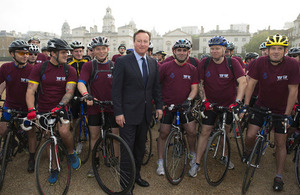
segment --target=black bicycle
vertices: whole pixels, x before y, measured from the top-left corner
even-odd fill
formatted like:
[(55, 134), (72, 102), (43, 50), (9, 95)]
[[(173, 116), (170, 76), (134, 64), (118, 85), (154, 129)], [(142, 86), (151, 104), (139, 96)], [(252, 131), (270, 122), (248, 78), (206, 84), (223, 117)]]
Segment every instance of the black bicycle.
[[(103, 122), (101, 128), (101, 133), (100, 137), (95, 144), (92, 153), (92, 165), (95, 177), (99, 185), (105, 193), (110, 194), (125, 194), (129, 192), (132, 188), (134, 184), (136, 171), (134, 158), (132, 153), (129, 147), (125, 141), (120, 137), (112, 132), (111, 128), (109, 124), (105, 124), (105, 119), (104, 112), (106, 106), (112, 106), (112, 101), (99, 101), (93, 100), (94, 104), (100, 107), (101, 118)], [(128, 161), (124, 162), (120, 159), (127, 156)], [(128, 167), (128, 172), (121, 168), (125, 166)]]

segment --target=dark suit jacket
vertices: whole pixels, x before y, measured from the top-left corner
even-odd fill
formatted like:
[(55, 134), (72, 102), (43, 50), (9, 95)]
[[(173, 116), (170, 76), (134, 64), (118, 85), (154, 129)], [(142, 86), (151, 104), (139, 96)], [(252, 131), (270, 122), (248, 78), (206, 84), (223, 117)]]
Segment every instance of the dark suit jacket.
[(132, 125), (136, 125), (140, 124), (145, 116), (148, 123), (149, 123), (151, 119), (152, 109), (152, 100), (154, 99), (156, 105), (156, 109), (162, 109), (162, 104), (161, 89), (160, 85), (159, 80), (158, 68), (156, 60), (152, 58), (147, 56), (147, 60), (149, 68), (149, 74), (146, 88), (144, 85), (142, 75), (138, 65), (138, 63), (134, 53), (132, 53), (127, 55), (117, 58), (115, 65), (113, 76), (112, 92), (112, 96), (114, 107), (114, 112), (116, 116), (123, 114), (124, 115), (126, 124)]

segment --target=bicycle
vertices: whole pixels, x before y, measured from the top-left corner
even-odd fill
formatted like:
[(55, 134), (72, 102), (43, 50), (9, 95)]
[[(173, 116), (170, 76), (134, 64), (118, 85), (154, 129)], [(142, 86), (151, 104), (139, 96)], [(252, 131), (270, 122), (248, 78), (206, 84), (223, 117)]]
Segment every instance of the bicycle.
[(74, 148), (75, 148), (77, 153), (81, 160), (81, 163), (84, 164), (88, 161), (90, 154), (91, 150), (90, 133), (88, 125), (87, 114), (84, 108), (84, 99), (83, 99), (79, 97), (75, 96), (73, 99), (80, 102), (80, 111), (78, 121), (77, 119), (74, 125), (73, 132), (74, 144)]
[[(35, 170), (35, 174), (38, 192), (41, 194), (66, 194), (69, 188), (71, 176), (71, 167), (70, 162), (67, 151), (63, 144), (58, 132), (54, 131), (58, 120), (60, 120), (62, 124), (68, 124), (70, 121), (62, 119), (63, 111), (59, 111), (61, 112), (56, 112), (56, 116), (54, 118), (51, 116), (51, 112), (45, 113), (37, 114), (37, 119), (42, 120), (45, 125), (45, 128), (39, 123), (31, 121), (32, 123), (38, 126), (45, 131), (45, 136), (47, 139), (44, 143), (40, 148), (37, 155), (36, 159)], [(59, 174), (59, 177), (56, 183), (52, 183), (49, 179), (50, 174), (55, 174)]]
[[(170, 111), (175, 110), (176, 112), (176, 116), (175, 123), (172, 124), (170, 133), (167, 138), (165, 145), (163, 159), (163, 166), (165, 171), (165, 175), (167, 179), (171, 184), (176, 185), (177, 185), (182, 181), (185, 174), (186, 167), (188, 154), (187, 143), (184, 135), (185, 133), (183, 129), (180, 124), (180, 113), (183, 109), (181, 105), (176, 106), (173, 104), (168, 107), (169, 112)], [(183, 112), (184, 116), (188, 112)]]
[[(108, 194), (125, 194), (129, 192), (132, 188), (135, 182), (135, 173), (136, 175), (135, 161), (132, 153), (128, 145), (122, 138), (117, 135), (113, 134), (111, 128), (105, 124), (104, 107), (113, 105), (111, 101), (103, 101), (93, 100), (94, 105), (100, 106), (101, 118), (103, 122), (101, 128), (101, 133), (100, 137), (96, 142), (93, 149), (92, 154), (92, 165), (96, 180), (103, 191)], [(128, 158), (128, 161), (122, 163), (121, 158), (125, 157), (124, 156)], [(127, 172), (122, 168), (127, 165), (130, 171)]]
[[(1, 190), (3, 186), (6, 169), (8, 162), (12, 161), (12, 157), (16, 156), (16, 155), (19, 151), (23, 151), (23, 147), (27, 146), (29, 140), (21, 139), (20, 135), (18, 135), (18, 131), (20, 130), (20, 127), (26, 131), (30, 130), (33, 128), (31, 126), (27, 127), (23, 124), (26, 118), (27, 117), (23, 118), (19, 117), (22, 115), (26, 115), (27, 113), (28, 112), (18, 111), (14, 109), (5, 109), (2, 107), (0, 107), (1, 112), (6, 112), (11, 114), (11, 118), (9, 122), (8, 123), (5, 137), (2, 138), (0, 144), (0, 148), (2, 148), (0, 156), (1, 169), (0, 172), (0, 190)], [(20, 138), (18, 142), (16, 138)], [(16, 147), (17, 149), (15, 153), (15, 151)]]
[[(222, 120), (219, 118), (215, 127), (213, 134), (209, 139), (208, 144), (206, 148), (204, 159), (204, 167), (205, 177), (207, 181), (210, 185), (215, 186), (219, 185), (224, 179), (228, 170), (230, 159), (231, 154), (230, 149), (231, 149), (230, 144), (225, 128), (227, 113), (230, 109), (228, 107), (216, 106), (216, 104), (212, 104), (213, 110), (217, 111), (218, 113), (222, 115)], [(208, 118), (204, 115), (203, 113), (203, 117)]]
[(142, 163), (142, 165), (146, 165), (149, 161), (152, 156), (153, 156), (152, 149), (152, 142), (153, 144), (152, 135), (151, 128), (150, 126), (147, 130), (147, 134), (145, 146), (145, 151)]
[(282, 121), (284, 122), (285, 132), (287, 129), (288, 120), (286, 119), (283, 120), (283, 115), (275, 114), (270, 111), (265, 109), (263, 110), (255, 108), (249, 108), (250, 111), (254, 111), (260, 113), (264, 115), (264, 122), (262, 126), (256, 136), (256, 141), (248, 160), (247, 161), (247, 166), (243, 181), (242, 188), (242, 193), (245, 194), (248, 190), (250, 185), (253, 180), (256, 169), (260, 167), (260, 165), (261, 157), (265, 154), (266, 150), (266, 149), (270, 143), (269, 135), (272, 128), (272, 122), (277, 120), (278, 121)]

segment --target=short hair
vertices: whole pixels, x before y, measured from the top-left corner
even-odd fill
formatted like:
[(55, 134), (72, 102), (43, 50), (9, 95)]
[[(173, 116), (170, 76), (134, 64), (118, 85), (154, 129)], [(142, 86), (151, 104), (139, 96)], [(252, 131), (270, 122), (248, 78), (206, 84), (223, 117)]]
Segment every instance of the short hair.
[(140, 33), (144, 33), (148, 34), (149, 38), (149, 42), (151, 39), (151, 33), (145, 30), (140, 29), (139, 31), (138, 29), (138, 31), (134, 33), (133, 38), (134, 43), (135, 41), (136, 35)]

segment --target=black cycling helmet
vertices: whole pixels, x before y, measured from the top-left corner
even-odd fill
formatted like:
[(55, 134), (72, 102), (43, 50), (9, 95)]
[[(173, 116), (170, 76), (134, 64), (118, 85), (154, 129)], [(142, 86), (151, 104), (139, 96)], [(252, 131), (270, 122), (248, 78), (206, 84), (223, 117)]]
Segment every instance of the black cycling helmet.
[(224, 37), (220, 36), (216, 36), (212, 38), (208, 41), (209, 48), (210, 47), (214, 45), (218, 45), (227, 47), (227, 41)]
[(288, 56), (295, 55), (300, 55), (300, 47), (295, 47), (291, 48), (288, 52)]
[(245, 57), (245, 61), (249, 60), (248, 59), (256, 58), (260, 55), (255, 52), (250, 52), (246, 54)]
[(233, 42), (228, 41), (227, 45), (227, 49), (230, 50), (234, 50), (235, 48), (235, 46)]
[(47, 47), (48, 51), (52, 52), (51, 51), (67, 50), (72, 50), (72, 49), (68, 43), (64, 40), (63, 39), (53, 38), (54, 39), (50, 39), (47, 44)]
[(29, 53), (33, 53), (36, 54), (41, 53), (39, 51), (39, 47), (38, 49), (37, 45), (33, 44), (30, 44), (29, 50), (28, 48)]
[(210, 55), (208, 54), (203, 54), (200, 56), (200, 60), (202, 60), (204, 58), (210, 57)]
[(28, 50), (30, 46), (29, 45), (28, 43), (22, 40), (15, 40), (17, 41), (13, 41), (9, 46), (9, 52), (12, 52), (16, 50)]
[(126, 47), (125, 44), (120, 44), (118, 48), (119, 51), (120, 48), (124, 48), (126, 51)]
[(34, 42), (34, 40), (39, 42), (40, 44), (40, 39), (39, 38), (34, 36), (35, 37), (31, 37), (28, 41), (29, 45), (33, 40)]
[(109, 44), (109, 41), (107, 37), (102, 37), (101, 36), (93, 38), (91, 43), (91, 47), (94, 48), (98, 46), (107, 46), (108, 48)]
[(48, 51), (47, 47), (42, 47), (41, 49), (42, 53), (44, 51)]
[(86, 47), (83, 46), (81, 42), (77, 41), (73, 41), (70, 45), (73, 49), (81, 48), (83, 49)]

